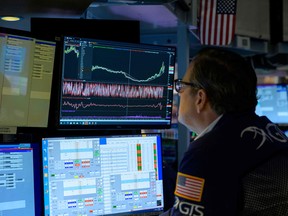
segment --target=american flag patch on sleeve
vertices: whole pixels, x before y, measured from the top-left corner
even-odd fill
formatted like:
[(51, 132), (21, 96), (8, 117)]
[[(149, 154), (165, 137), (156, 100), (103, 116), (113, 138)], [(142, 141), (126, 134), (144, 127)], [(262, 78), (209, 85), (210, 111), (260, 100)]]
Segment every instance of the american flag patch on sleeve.
[(176, 195), (180, 197), (194, 201), (200, 202), (202, 197), (202, 194), (204, 186), (204, 181), (206, 181), (202, 178), (192, 176), (178, 172), (177, 181), (176, 187), (175, 194)]

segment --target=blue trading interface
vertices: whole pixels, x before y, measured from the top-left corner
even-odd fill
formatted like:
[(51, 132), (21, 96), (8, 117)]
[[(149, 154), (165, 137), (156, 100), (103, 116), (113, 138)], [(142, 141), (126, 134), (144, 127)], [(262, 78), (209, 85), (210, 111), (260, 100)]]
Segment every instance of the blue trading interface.
[(30, 216), (34, 216), (35, 214), (34, 182), (33, 165), (33, 149), (28, 145), (23, 147), (23, 146), (17, 144), (13, 145), (9, 144), (2, 144), (1, 142), (0, 147), (0, 211), (0, 215), (11, 216)]
[(120, 214), (125, 215), (140, 212), (161, 212), (164, 206), (162, 172), (161, 137), (159, 134), (145, 135), (140, 135), (93, 137), (84, 137), (44, 138), (42, 142), (44, 194), (45, 216), (72, 215), (115, 215)]
[(288, 85), (286, 84), (269, 84), (265, 85), (258, 85), (257, 89), (258, 91), (257, 96), (259, 97), (257, 106), (256, 107), (256, 112), (257, 114), (262, 116), (263, 115), (267, 116), (272, 122), (279, 124), (288, 124)]

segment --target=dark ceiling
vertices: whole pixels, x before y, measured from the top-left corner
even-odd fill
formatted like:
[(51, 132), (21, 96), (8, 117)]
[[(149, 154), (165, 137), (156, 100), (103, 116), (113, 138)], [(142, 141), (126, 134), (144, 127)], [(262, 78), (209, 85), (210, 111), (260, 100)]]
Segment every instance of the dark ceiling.
[[(193, 32), (196, 28), (194, 24), (196, 21), (197, 4), (198, 0), (110, 0), (26, 0), (1, 0), (0, 5), (0, 16), (7, 15), (16, 15), (24, 17), (20, 22), (8, 22), (0, 21), (0, 27), (10, 28), (30, 31), (30, 23), (31, 17), (54, 18), (96, 19), (129, 20), (136, 20), (140, 21), (140, 26), (141, 42), (147, 43), (168, 44), (172, 44), (176, 45), (177, 41), (181, 40), (177, 34), (179, 23), (184, 23), (191, 34), (189, 34), (190, 50), (190, 55), (193, 55), (201, 46), (197, 37)], [(262, 55), (261, 51), (257, 53), (252, 49), (237, 49), (237, 51), (244, 55), (248, 55), (261, 54), (265, 61), (267, 55)], [(277, 62), (278, 60), (272, 59)]]
[[(0, 27), (3, 27), (30, 31), (30, 22), (32, 17), (49, 18), (97, 19), (122, 20), (135, 20), (140, 21), (140, 34), (141, 42), (145, 43), (177, 45), (177, 32), (179, 24), (180, 23), (187, 25), (187, 29), (196, 29), (192, 24), (192, 16), (193, 12), (196, 7), (192, 7), (192, 1), (194, 6), (197, 5), (197, 0), (144, 0), (140, 1), (130, 0), (49, 0), (1, 0), (0, 5), (0, 15), (16, 15), (24, 17), (21, 21), (15, 22), (8, 22), (0, 21)], [(200, 45), (198, 38), (191, 34), (190, 35), (190, 43), (193, 50)]]
[(0, 11), (1, 15), (9, 14), (22, 15), (37, 14), (41, 14), (49, 16), (53, 15), (55, 12), (56, 16), (58, 14), (64, 13), (62, 14), (76, 15), (80, 16), (89, 6), (93, 1), (94, 0), (80, 0), (82, 1), (76, 0), (1, 0), (1, 4)]
[(72, 18), (101, 19), (129, 19), (141, 21), (141, 31), (146, 33), (151, 31), (156, 32), (175, 32), (178, 20), (182, 20), (185, 22), (186, 17), (184, 17), (187, 12), (191, 11), (190, 5), (184, 0), (160, 0), (149, 1), (141, 0), (143, 1), (124, 0), (114, 1), (105, 0), (48, 0), (1, 0), (0, 5), (0, 16), (5, 15), (13, 15), (22, 16), (24, 19), (19, 22), (9, 23), (5, 23), (4, 21), (0, 21), (0, 26), (5, 27), (9, 27), (24, 30), (30, 30), (29, 22), (31, 17)]

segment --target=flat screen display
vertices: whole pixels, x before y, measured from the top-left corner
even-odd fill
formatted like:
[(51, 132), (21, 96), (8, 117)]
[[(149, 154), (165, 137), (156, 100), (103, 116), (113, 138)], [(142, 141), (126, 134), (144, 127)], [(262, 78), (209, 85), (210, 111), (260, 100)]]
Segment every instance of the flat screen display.
[(40, 158), (41, 149), (37, 143), (2, 143), (1, 141), (0, 146), (0, 215), (10, 216), (23, 215), (42, 215), (42, 197), (43, 195), (41, 182), (41, 156)]
[(51, 89), (52, 83), (52, 77), (54, 65), (54, 59), (56, 46), (56, 42), (43, 40), (34, 37), (29, 32), (0, 28), (0, 128), (8, 126), (15, 127), (47, 127), (49, 114)]
[(259, 97), (257, 106), (256, 107), (256, 113), (261, 116), (263, 115), (268, 117), (272, 122), (279, 124), (288, 124), (288, 85), (286, 84), (267, 84), (265, 85), (258, 85), (258, 97)]
[(161, 213), (164, 207), (163, 186), (162, 157), (161, 151), (162, 145), (160, 134), (140, 134), (138, 135), (111, 135), (92, 137), (63, 137), (43, 138), (42, 142), (43, 168), (44, 202), (45, 216), (68, 215), (127, 215), (141, 213)]
[(63, 54), (61, 74), (59, 86), (61, 86), (59, 93), (59, 104), (57, 122), (59, 129), (114, 129), (131, 128), (135, 129), (148, 128), (168, 128), (171, 126), (173, 95), (173, 83), (175, 68), (175, 59), (176, 51), (175, 47), (160, 46), (143, 44), (117, 42), (65, 36), (63, 39)]

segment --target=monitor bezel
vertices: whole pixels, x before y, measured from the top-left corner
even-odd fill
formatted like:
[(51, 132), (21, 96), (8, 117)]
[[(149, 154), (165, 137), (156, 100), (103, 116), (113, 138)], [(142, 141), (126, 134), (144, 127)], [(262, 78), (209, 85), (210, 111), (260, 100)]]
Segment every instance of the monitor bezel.
[(111, 124), (112, 123), (102, 124), (93, 124), (89, 125), (71, 124), (72, 125), (66, 124), (60, 124), (60, 109), (62, 85), (62, 75), (64, 44), (64, 37), (70, 37), (88, 39), (94, 40), (99, 42), (110, 43), (114, 43), (122, 45), (135, 45), (150, 47), (158, 48), (163, 49), (169, 49), (175, 53), (174, 62), (174, 67), (173, 76), (170, 80), (174, 80), (175, 75), (176, 71), (176, 54), (177, 54), (175, 46), (149, 44), (141, 43), (132, 43), (114, 40), (106, 40), (91, 38), (85, 38), (76, 36), (72, 36), (62, 35), (58, 47), (58, 55), (61, 59), (57, 69), (60, 73), (54, 73), (57, 77), (52, 84), (54, 103), (54, 107), (49, 122), (50, 128), (54, 128), (57, 131), (79, 131), (118, 130), (130, 130), (153, 129), (167, 129), (171, 128), (172, 124), (172, 119), (173, 97), (173, 81), (171, 81), (172, 88), (171, 93), (171, 117), (168, 123), (164, 123), (164, 119), (161, 123), (152, 121), (147, 123), (143, 123), (130, 122), (125, 125), (122, 121)]
[[(65, 139), (65, 140), (81, 138), (85, 139), (102, 138), (107, 138), (128, 137), (142, 137), (157, 136), (160, 141), (160, 151), (158, 155), (160, 156), (159, 161), (160, 162), (159, 167), (162, 169), (158, 172), (161, 173), (162, 187), (163, 204), (162, 207), (151, 209), (136, 210), (134, 211), (122, 212), (110, 214), (102, 214), (106, 216), (115, 215), (119, 216), (126, 215), (146, 214), (148, 215), (153, 214), (151, 215), (158, 214), (156, 215), (163, 213), (165, 208), (164, 186), (163, 177), (164, 179), (163, 172), (163, 168), (164, 164), (163, 157), (163, 137), (162, 133), (157, 132), (129, 133), (125, 132), (127, 133), (108, 133), (104, 135), (103, 134), (93, 135), (84, 135), (82, 136), (78, 134), (76, 135), (67, 134), (65, 135), (62, 134), (58, 135), (53, 134), (53, 135), (46, 135), (42, 137), (41, 148), (41, 153), (42, 161), (41, 165), (42, 169), (42, 176), (41, 174), (42, 182), (42, 191), (46, 190), (45, 189), (45, 181), (44, 176), (45, 170), (44, 159), (45, 155), (43, 154), (44, 148), (43, 142), (44, 140), (53, 139), (51, 140)], [(42, 201), (41, 199), (42, 203), (43, 212), (45, 212), (45, 204), (46, 204), (44, 195), (43, 193)]]

